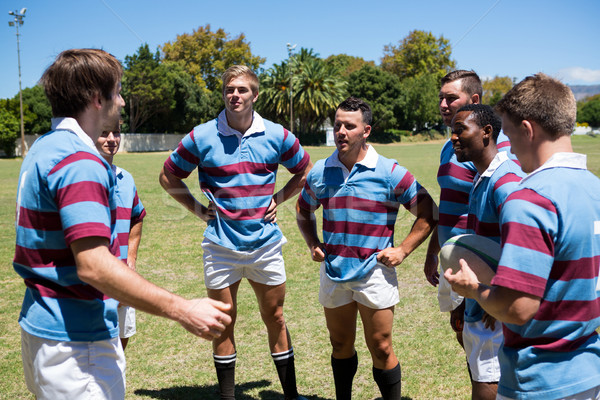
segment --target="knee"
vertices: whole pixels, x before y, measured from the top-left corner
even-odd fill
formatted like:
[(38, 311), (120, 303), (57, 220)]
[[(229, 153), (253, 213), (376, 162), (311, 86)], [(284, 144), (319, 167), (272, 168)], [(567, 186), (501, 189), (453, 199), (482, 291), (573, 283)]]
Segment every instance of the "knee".
[(264, 310), (261, 310), (261, 315), (264, 322), (268, 325), (279, 326), (277, 327), (284, 328), (285, 326), (285, 320), (282, 306), (278, 306)]
[(392, 343), (389, 337), (379, 337), (373, 339), (369, 347), (373, 358), (383, 361), (387, 360), (393, 353)]
[(354, 355), (354, 337), (351, 337), (343, 335), (330, 335), (330, 341), (332, 348), (334, 354), (346, 354), (352, 353), (350, 356)]

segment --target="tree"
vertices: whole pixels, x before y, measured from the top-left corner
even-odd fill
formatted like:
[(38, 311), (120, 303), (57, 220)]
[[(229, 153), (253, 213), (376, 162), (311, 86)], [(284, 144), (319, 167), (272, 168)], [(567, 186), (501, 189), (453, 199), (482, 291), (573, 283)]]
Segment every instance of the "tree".
[(136, 54), (125, 57), (125, 66), (122, 84), (122, 90), (128, 112), (128, 120), (129, 132), (135, 132), (156, 114), (168, 111), (174, 106), (172, 87), (168, 78), (168, 71), (160, 61), (160, 56), (158, 51), (153, 55), (150, 51), (148, 45), (144, 44), (140, 46)]
[[(347, 95), (346, 88), (347, 83), (340, 75), (338, 70), (320, 58), (311, 50), (302, 48), (292, 59), (293, 104), (294, 118), (296, 125), (295, 131), (301, 139), (302, 135), (313, 134), (319, 132), (323, 124), (333, 113), (338, 105)], [(261, 86), (259, 98), (257, 102), (257, 110), (264, 116), (272, 120), (289, 126), (290, 104), (290, 69), (289, 60), (285, 60), (280, 64), (274, 66), (261, 75)]]
[(486, 79), (482, 82), (483, 90), (483, 97), (482, 102), (491, 106), (495, 106), (499, 101), (514, 85), (515, 80), (507, 76), (496, 76), (490, 79)]
[(325, 59), (325, 62), (331, 65), (336, 68), (340, 72), (343, 77), (347, 78), (354, 72), (359, 70), (366, 65), (375, 66), (375, 63), (372, 61), (367, 61), (360, 57), (357, 57), (344, 54), (339, 54), (337, 55), (332, 55)]
[[(32, 114), (28, 117), (24, 117), (24, 124), (25, 132), (31, 134), (42, 134), (48, 132), (51, 128), (52, 109), (43, 89), (42, 85), (37, 85), (30, 88), (26, 88), (22, 90), (23, 103)], [(16, 96), (13, 101), (18, 102), (18, 96)]]
[(391, 44), (384, 46), (384, 55), (382, 59), (381, 66), (384, 70), (395, 74), (402, 80), (424, 74), (428, 74), (433, 75), (437, 82), (446, 74), (455, 68), (455, 61), (451, 59), (451, 46), (448, 40), (441, 36), (437, 38), (430, 32), (426, 32), (419, 30), (414, 30), (396, 46)]
[(150, 119), (148, 124), (153, 127), (155, 132), (187, 133), (195, 126), (214, 118), (218, 113), (222, 107), (222, 101), (220, 97), (220, 91), (216, 91), (212, 93), (208, 93), (199, 86), (193, 82), (193, 78), (185, 71), (181, 65), (171, 62), (164, 62), (164, 65), (167, 70), (167, 80), (171, 86), (172, 100), (172, 106), (169, 110), (165, 110), (156, 114)]
[(0, 106), (0, 149), (9, 157), (13, 157), (15, 153), (15, 143), (20, 131), (20, 121), (14, 116), (12, 112), (5, 108), (7, 101), (6, 99), (3, 106)]
[(599, 94), (578, 102), (577, 107), (577, 123), (587, 123), (593, 127), (600, 127), (600, 94)]
[(428, 130), (441, 122), (438, 105), (438, 84), (439, 80), (437, 76), (430, 74), (422, 74), (415, 77), (407, 78), (402, 82), (401, 87), (400, 107), (403, 112), (399, 118), (402, 129), (412, 129), (418, 131), (426, 129)]
[(209, 91), (221, 90), (221, 74), (230, 66), (236, 64), (244, 64), (256, 71), (266, 60), (263, 58), (252, 55), (250, 48), (250, 43), (246, 42), (244, 33), (232, 39), (222, 28), (212, 33), (209, 23), (205, 27), (200, 27), (191, 34), (178, 35), (175, 41), (166, 43), (161, 47), (165, 60), (177, 62), (193, 77), (194, 82), (202, 88), (206, 88)]
[(335, 110), (338, 105), (346, 96), (346, 89), (347, 83), (338, 74), (336, 69), (327, 65), (322, 59), (310, 59), (302, 64), (302, 69), (297, 79), (294, 83), (294, 111), (298, 121), (298, 131), (302, 133), (313, 133), (319, 131), (326, 120)]
[(373, 113), (373, 118), (372, 129), (376, 132), (398, 128), (398, 122), (397, 115), (401, 114), (399, 99), (401, 95), (402, 86), (398, 77), (375, 66), (368, 64), (364, 64), (361, 68), (350, 75), (348, 79), (348, 86), (350, 95), (364, 99), (370, 106)]

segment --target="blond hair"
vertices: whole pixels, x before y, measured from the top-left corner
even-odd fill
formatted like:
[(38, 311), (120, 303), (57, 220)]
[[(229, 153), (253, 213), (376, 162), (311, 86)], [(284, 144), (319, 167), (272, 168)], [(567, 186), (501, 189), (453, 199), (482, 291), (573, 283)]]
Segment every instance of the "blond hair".
[(230, 81), (238, 77), (243, 76), (247, 76), (250, 80), (250, 86), (253, 93), (256, 94), (259, 88), (259, 80), (256, 74), (248, 67), (244, 65), (233, 65), (226, 70), (222, 75), (222, 92), (224, 93), (227, 85)]

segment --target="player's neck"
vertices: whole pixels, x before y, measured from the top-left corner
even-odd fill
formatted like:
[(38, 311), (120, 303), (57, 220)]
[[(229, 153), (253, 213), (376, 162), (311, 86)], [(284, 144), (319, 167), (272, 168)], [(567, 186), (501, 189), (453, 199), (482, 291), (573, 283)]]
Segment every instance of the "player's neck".
[(243, 134), (251, 127), (253, 120), (253, 109), (248, 112), (240, 113), (232, 113), (226, 110), (227, 124), (228, 122), (229, 127)]
[(478, 158), (473, 160), (473, 163), (477, 170), (480, 175), (481, 175), (486, 171), (498, 152), (496, 145), (494, 143), (490, 142), (489, 146), (482, 152)]
[(540, 142), (535, 150), (535, 170), (547, 162), (554, 154), (564, 152), (573, 152), (571, 137), (568, 135), (563, 135), (554, 140), (544, 140)]

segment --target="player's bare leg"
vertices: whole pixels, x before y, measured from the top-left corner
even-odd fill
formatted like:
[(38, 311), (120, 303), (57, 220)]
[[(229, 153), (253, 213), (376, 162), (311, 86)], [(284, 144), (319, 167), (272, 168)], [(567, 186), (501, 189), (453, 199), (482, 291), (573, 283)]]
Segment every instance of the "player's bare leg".
[(394, 306), (385, 309), (377, 310), (359, 304), (358, 307), (364, 327), (365, 339), (373, 360), (373, 375), (384, 400), (393, 399), (401, 400), (401, 372), (399, 363), (392, 346), (392, 334)]
[(356, 336), (356, 325), (358, 309), (356, 301), (337, 308), (324, 308), (325, 317), (332, 347), (332, 353), (331, 362), (333, 373), (336, 392), (336, 400), (342, 400), (351, 399), (352, 387), (353, 379), (357, 370), (358, 362), (357, 355), (354, 347)]
[(235, 399), (234, 391), (235, 387), (235, 371), (236, 355), (234, 334), (234, 330), (237, 314), (237, 294), (239, 287), (240, 281), (239, 281), (226, 288), (222, 289), (207, 289), (208, 297), (227, 303), (232, 305), (230, 313), (232, 320), (230, 325), (226, 327), (221, 336), (213, 340), (213, 354), (220, 390), (220, 395), (222, 400), (230, 400)]
[(285, 323), (285, 319), (283, 313), (283, 308), (285, 297), (285, 283), (276, 286), (262, 284), (249, 280), (257, 298), (262, 319), (267, 329), (269, 346), (286, 399), (294, 399), (298, 398), (298, 394), (296, 386), (295, 365), (293, 349), (290, 336)]

